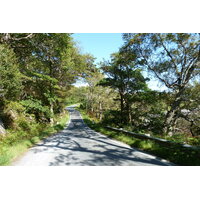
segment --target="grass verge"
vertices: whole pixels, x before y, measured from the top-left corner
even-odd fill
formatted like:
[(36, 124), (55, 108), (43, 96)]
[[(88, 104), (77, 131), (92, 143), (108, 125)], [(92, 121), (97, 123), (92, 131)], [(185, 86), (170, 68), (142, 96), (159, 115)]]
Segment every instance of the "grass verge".
[(144, 140), (138, 139), (124, 133), (120, 132), (113, 131), (103, 127), (105, 127), (106, 126), (95, 119), (90, 117), (86, 114), (84, 110), (78, 109), (81, 113), (85, 123), (92, 129), (105, 135), (109, 137), (125, 143), (131, 146), (144, 151), (152, 154), (159, 157), (167, 160), (178, 165), (185, 166), (200, 166), (200, 151), (198, 150), (194, 150), (184, 149), (177, 146), (175, 146), (167, 147), (159, 144), (153, 141), (148, 140)]
[(25, 152), (31, 147), (37, 143), (41, 140), (56, 133), (61, 130), (63, 130), (66, 124), (69, 119), (69, 116), (68, 111), (67, 113), (63, 115), (57, 116), (54, 118), (55, 122), (53, 126), (50, 125), (38, 124), (32, 127), (29, 133), (22, 131), (14, 132), (10, 131), (5, 137), (0, 138), (0, 166), (10, 165), (12, 161), (16, 159), (18, 157), (23, 153)]

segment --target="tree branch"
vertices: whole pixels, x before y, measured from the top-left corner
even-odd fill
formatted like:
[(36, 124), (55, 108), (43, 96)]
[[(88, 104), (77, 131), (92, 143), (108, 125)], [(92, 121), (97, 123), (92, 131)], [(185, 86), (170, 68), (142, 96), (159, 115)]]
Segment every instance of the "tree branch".
[(190, 79), (191, 76), (193, 71), (194, 71), (195, 68), (197, 63), (198, 63), (199, 60), (200, 62), (200, 47), (199, 45), (199, 50), (197, 58), (192, 59), (192, 60), (188, 66), (187, 71), (186, 69), (185, 75), (184, 84), (187, 84)]
[(166, 52), (168, 53), (166, 54), (170, 57), (173, 64), (175, 68), (177, 75), (179, 75), (178, 67), (177, 66), (171, 54), (168, 50), (166, 46), (164, 44), (161, 36), (160, 35), (159, 33), (158, 36), (160, 39), (161, 44)]
[(18, 41), (24, 39), (32, 38), (34, 35), (35, 34), (31, 33), (30, 34), (24, 37), (18, 38), (10, 38), (13, 40)]
[(142, 56), (145, 61), (148, 68), (149, 69), (154, 72), (154, 73), (159, 80), (163, 82), (165, 82), (163, 83), (167, 86), (165, 87), (172, 88), (172, 86), (165, 80), (161, 78), (153, 68), (154, 67), (151, 67), (148, 63), (147, 59), (146, 58), (143, 54), (140, 48), (140, 52)]

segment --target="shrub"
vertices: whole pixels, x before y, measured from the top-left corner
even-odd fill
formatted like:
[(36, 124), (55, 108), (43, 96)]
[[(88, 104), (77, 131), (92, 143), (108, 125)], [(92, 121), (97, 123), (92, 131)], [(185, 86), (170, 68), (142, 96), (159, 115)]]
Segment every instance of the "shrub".
[(21, 101), (20, 103), (26, 108), (26, 112), (30, 114), (34, 114), (36, 117), (37, 121), (41, 121), (52, 117), (50, 110), (48, 106), (44, 106), (41, 101), (42, 100), (35, 99), (31, 97), (29, 99)]

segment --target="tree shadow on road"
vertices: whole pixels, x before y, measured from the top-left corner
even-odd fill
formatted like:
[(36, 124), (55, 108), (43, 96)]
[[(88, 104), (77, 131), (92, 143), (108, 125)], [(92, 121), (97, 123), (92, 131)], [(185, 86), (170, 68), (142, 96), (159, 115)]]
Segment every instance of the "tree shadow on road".
[(67, 129), (63, 130), (58, 134), (48, 138), (44, 140), (33, 149), (33, 153), (38, 153), (46, 151), (50, 149), (56, 151), (55, 155), (54, 160), (49, 163), (50, 166), (68, 165), (91, 166), (117, 166), (126, 165), (124, 166), (133, 165), (169, 165), (169, 164), (162, 162), (158, 160), (153, 157), (147, 157), (142, 153), (131, 148), (124, 146), (119, 145), (108, 138), (95, 132), (88, 127), (83, 123), (82, 119), (72, 119)]

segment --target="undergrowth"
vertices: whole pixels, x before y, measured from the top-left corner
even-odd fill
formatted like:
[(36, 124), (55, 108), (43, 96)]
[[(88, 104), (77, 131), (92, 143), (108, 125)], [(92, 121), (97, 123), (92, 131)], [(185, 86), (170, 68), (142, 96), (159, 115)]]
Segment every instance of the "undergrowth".
[(105, 124), (103, 124), (99, 121), (87, 115), (84, 110), (79, 109), (82, 115), (85, 122), (88, 126), (96, 131), (108, 136), (109, 137), (123, 142), (133, 147), (144, 151), (167, 160), (175, 164), (183, 166), (199, 166), (200, 164), (200, 150), (196, 150), (184, 149), (178, 146), (171, 146), (169, 147), (161, 145), (153, 141), (147, 140), (143, 140), (135, 138), (122, 132), (118, 132), (110, 130), (109, 131), (106, 127), (105, 129)]
[(6, 136), (1, 136), (0, 139), (0, 164), (1, 166), (6, 165), (8, 165), (19, 156), (23, 153), (29, 148), (37, 143), (41, 140), (58, 132), (59, 131), (64, 129), (66, 123), (69, 119), (69, 115), (68, 113), (61, 115), (59, 115), (54, 117), (54, 125), (46, 124), (35, 123), (31, 124), (26, 124), (24, 121), (21, 125), (21, 129), (17, 130), (7, 130), (7, 132)]

